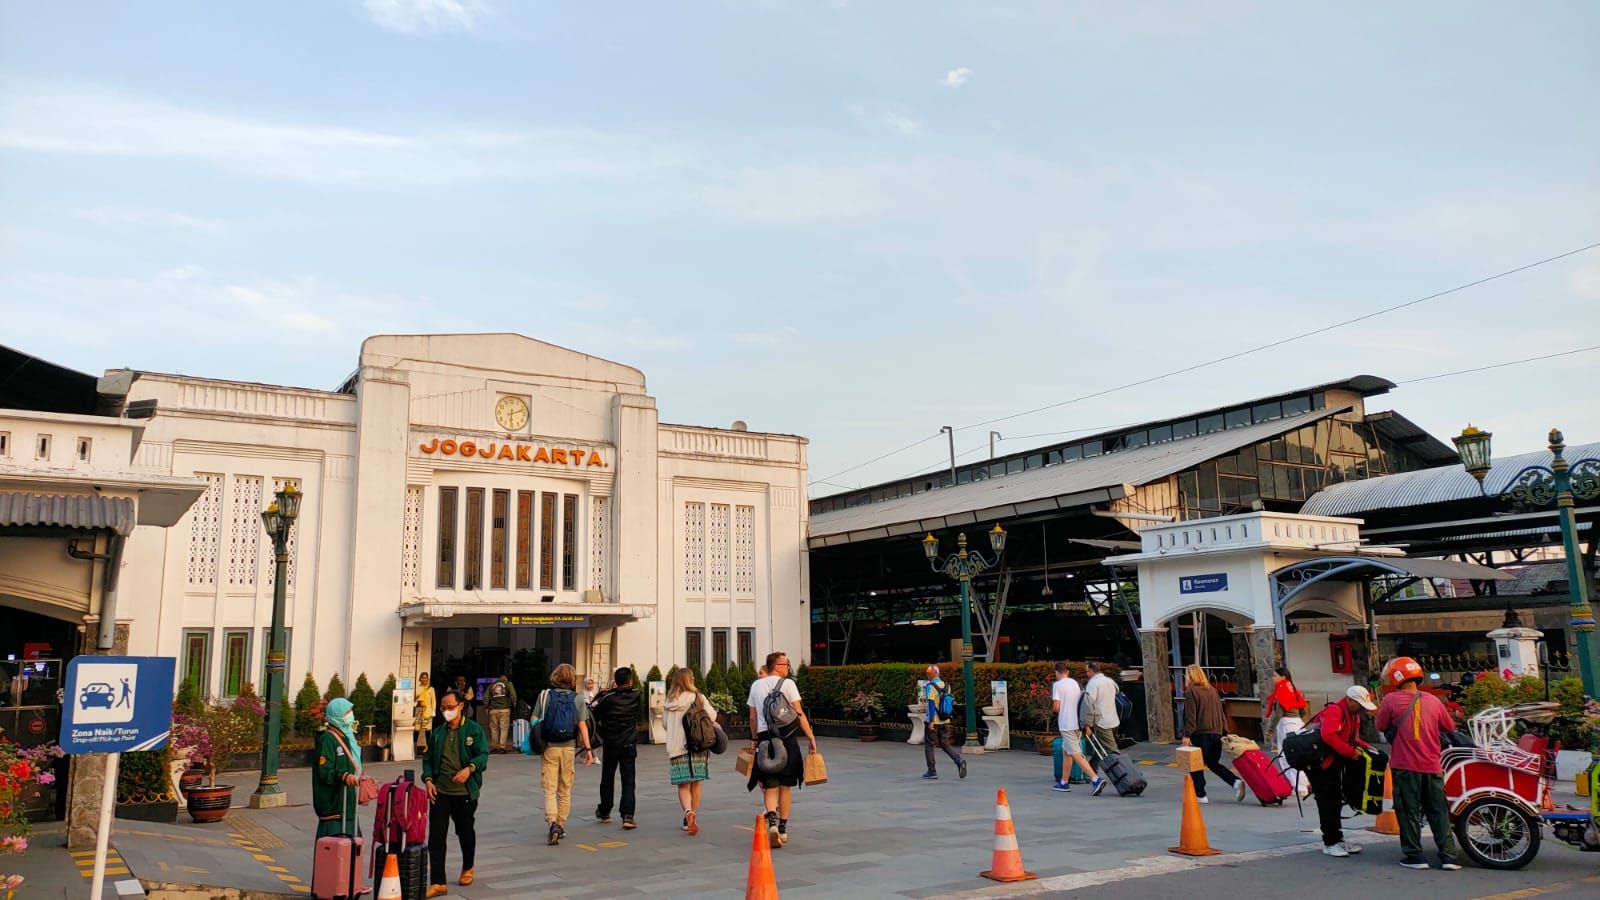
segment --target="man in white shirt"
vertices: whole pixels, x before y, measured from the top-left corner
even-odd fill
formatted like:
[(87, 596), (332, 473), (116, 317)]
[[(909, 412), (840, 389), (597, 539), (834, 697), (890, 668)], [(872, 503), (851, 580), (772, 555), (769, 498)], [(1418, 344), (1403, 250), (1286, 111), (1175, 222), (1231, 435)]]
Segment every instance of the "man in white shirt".
[[(1057, 679), (1052, 688), (1052, 706), (1057, 718), (1058, 731), (1061, 735), (1063, 758), (1068, 759), (1083, 771), (1091, 773), (1095, 771), (1084, 755), (1082, 749), (1083, 736), (1078, 719), (1078, 712), (1082, 690), (1071, 676), (1067, 662), (1057, 662), (1055, 669)], [(1052, 789), (1060, 792), (1070, 792), (1068, 765), (1064, 761), (1061, 776), (1056, 781)], [(1091, 783), (1091, 788), (1096, 794), (1104, 780), (1096, 774)]]
[(1115, 753), (1118, 749), (1114, 731), (1121, 724), (1116, 707), (1116, 701), (1119, 690), (1115, 682), (1101, 671), (1101, 663), (1092, 661), (1085, 664), (1090, 676), (1084, 689), (1089, 701), (1086, 705), (1090, 713), (1089, 721), (1080, 723), (1084, 728), (1090, 730), (1092, 738), (1106, 753)]
[[(804, 771), (798, 736), (802, 731), (809, 742), (809, 753), (817, 753), (816, 740), (808, 719), (804, 713), (798, 688), (790, 676), (790, 665), (786, 654), (780, 651), (768, 654), (763, 671), (765, 675), (752, 684), (747, 701), (752, 732), (752, 748), (758, 751), (761, 740), (781, 741), (787, 756), (787, 763), (782, 771), (771, 774), (762, 773), (759, 766), (752, 766), (747, 788), (752, 790), (759, 785), (762, 789), (770, 846), (775, 850), (788, 842), (788, 821), (792, 803), (792, 791), (800, 787)], [(778, 690), (797, 715), (796, 721), (784, 734), (769, 728), (765, 713), (767, 697)]]

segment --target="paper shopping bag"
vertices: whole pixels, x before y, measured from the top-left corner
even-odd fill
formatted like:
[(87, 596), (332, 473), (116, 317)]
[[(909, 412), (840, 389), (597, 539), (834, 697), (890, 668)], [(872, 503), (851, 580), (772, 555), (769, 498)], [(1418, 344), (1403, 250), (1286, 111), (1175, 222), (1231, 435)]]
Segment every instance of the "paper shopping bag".
[(824, 759), (820, 753), (812, 753), (805, 757), (804, 766), (804, 784), (808, 786), (824, 784), (828, 781), (827, 771)]
[(740, 749), (737, 756), (735, 766), (736, 772), (741, 775), (748, 777), (752, 770), (754, 763), (755, 756), (753, 748), (745, 747)]

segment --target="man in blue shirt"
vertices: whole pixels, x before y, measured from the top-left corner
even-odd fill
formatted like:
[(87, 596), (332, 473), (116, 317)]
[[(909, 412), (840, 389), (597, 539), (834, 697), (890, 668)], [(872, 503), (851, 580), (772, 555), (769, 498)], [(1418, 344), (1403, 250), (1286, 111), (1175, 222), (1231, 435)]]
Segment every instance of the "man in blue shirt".
[(936, 779), (935, 750), (941, 747), (954, 762), (962, 779), (967, 776), (967, 766), (958, 747), (952, 742), (949, 716), (945, 712), (944, 698), (949, 694), (949, 689), (942, 680), (938, 667), (930, 664), (926, 671), (927, 681), (922, 690), (921, 697), (923, 702), (926, 722), (924, 745), (927, 770), (923, 776), (926, 779)]

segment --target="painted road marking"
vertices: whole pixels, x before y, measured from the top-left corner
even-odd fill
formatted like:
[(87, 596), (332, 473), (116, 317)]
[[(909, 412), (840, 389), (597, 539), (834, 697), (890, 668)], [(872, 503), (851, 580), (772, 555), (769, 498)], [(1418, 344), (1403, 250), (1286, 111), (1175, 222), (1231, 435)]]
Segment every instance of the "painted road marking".
[(578, 843), (576, 846), (579, 848), (588, 852), (598, 852), (598, 848), (582, 843)]
[(279, 873), (288, 873), (289, 869), (286, 867), (275, 865), (267, 865), (266, 868), (271, 871)]
[[(94, 851), (72, 851), (71, 853), (82, 877), (92, 880), (94, 873)], [(107, 849), (105, 875), (131, 875), (126, 863), (115, 849)]]
[(607, 841), (603, 842), (600, 842), (598, 846), (605, 848), (615, 848), (627, 846), (627, 843), (622, 841)]
[(309, 894), (311, 890), (309, 886), (302, 884), (293, 884), (295, 885), (290, 885), (291, 889), (299, 893)]
[(1578, 887), (1583, 884), (1600, 884), (1600, 876), (1592, 876), (1586, 878), (1533, 887), (1479, 897), (1477, 900), (1520, 900), (1558, 892)]

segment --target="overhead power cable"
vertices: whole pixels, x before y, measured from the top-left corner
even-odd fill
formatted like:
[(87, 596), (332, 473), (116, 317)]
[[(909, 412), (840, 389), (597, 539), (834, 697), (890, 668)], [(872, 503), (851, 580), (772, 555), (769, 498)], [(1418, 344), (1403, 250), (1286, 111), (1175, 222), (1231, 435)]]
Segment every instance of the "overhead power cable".
[(1600, 350), (1600, 345), (1596, 345), (1548, 354), (1503, 362), (1438, 374), (1398, 381), (1396, 385), (1411, 384), (1440, 379), (1540, 361)]

